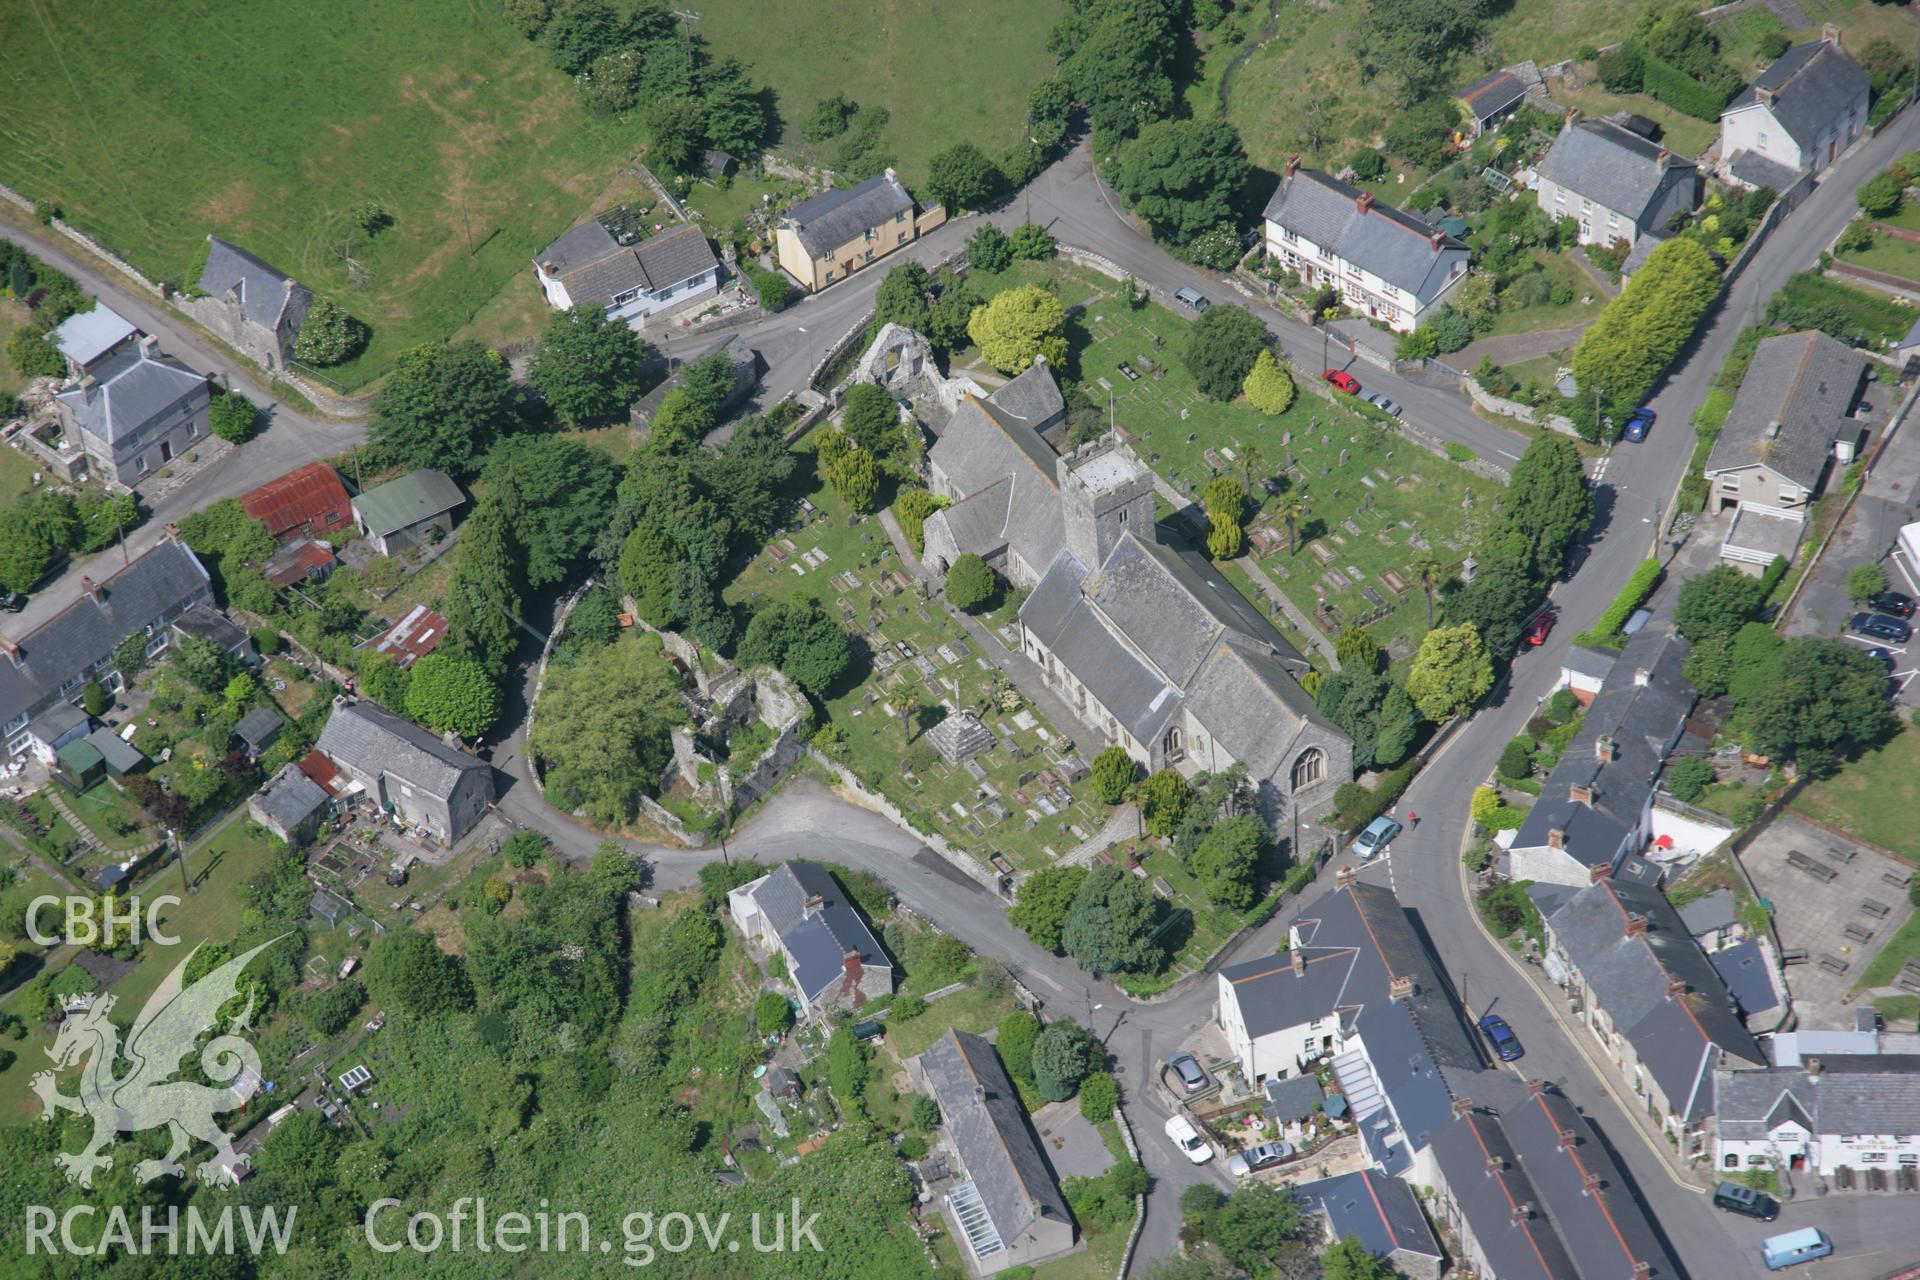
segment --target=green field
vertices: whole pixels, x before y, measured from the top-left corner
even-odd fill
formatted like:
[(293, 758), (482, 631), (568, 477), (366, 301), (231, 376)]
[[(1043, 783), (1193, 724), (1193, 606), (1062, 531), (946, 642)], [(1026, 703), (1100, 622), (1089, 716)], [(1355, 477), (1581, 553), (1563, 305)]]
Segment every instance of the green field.
[[(9, 104), (0, 131), (0, 180), (31, 196), (55, 199), (68, 216), (155, 278), (180, 279), (194, 263), (206, 233), (229, 238), (346, 306), (374, 329), (370, 349), (332, 374), (344, 385), (365, 384), (406, 347), (456, 331), (546, 244), (592, 207), (640, 136), (634, 125), (590, 116), (566, 79), (490, 7), (457, 0), (419, 0), (399, 6), (367, 0), (170, 10), (161, 22), (151, 7), (128, 0), (39, 0), (12, 8), (0, 52), (0, 83)], [(343, 249), (348, 209), (370, 197), (386, 206), (394, 225), (351, 251), (368, 276), (364, 288), (350, 287)]]
[(908, 186), (924, 181), (931, 156), (957, 142), (970, 141), (993, 157), (1022, 141), (1027, 95), (1053, 69), (1046, 38), (1062, 7), (1060, 0), (951, 0), (935, 9), (891, 2), (875, 6), (798, 3), (769, 5), (755, 0), (721, 0), (699, 6), (698, 32), (716, 53), (736, 55), (749, 63), (754, 80), (772, 88), (781, 129), (780, 146), (807, 155), (799, 128), (818, 100), (840, 92), (858, 103), (886, 106), (892, 117), (883, 136)]
[(1871, 270), (1902, 278), (1908, 281), (1920, 282), (1920, 244), (1889, 234), (1882, 233), (1876, 235), (1871, 246), (1864, 250), (1852, 251), (1836, 255), (1843, 261)]
[(1920, 863), (1920, 835), (1916, 835), (1911, 816), (1920, 805), (1920, 733), (1905, 729), (1882, 747), (1863, 753), (1859, 758), (1844, 764), (1836, 775), (1809, 784), (1793, 800), (1794, 809), (1883, 848), (1911, 862)]

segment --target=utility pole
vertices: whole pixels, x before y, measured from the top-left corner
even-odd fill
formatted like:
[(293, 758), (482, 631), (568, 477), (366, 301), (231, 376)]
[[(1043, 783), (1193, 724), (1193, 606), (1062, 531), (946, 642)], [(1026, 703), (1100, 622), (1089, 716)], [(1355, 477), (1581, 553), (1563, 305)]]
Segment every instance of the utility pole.
[(690, 37), (690, 24), (700, 20), (702, 15), (698, 12), (687, 9), (674, 10), (672, 15), (680, 20), (683, 31), (683, 45), (690, 74), (692, 69), (692, 59)]

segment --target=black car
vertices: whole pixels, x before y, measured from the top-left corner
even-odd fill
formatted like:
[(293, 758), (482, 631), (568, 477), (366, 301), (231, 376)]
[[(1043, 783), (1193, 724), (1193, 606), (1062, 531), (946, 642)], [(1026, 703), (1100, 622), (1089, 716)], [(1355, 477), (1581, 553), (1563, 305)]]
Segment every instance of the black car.
[(10, 591), (0, 592), (0, 609), (9, 612), (18, 612), (27, 604), (27, 597), (21, 593)]
[(1916, 606), (1913, 598), (1904, 593), (1893, 591), (1884, 591), (1871, 596), (1866, 601), (1867, 607), (1874, 612), (1903, 619), (1913, 618)]
[(1729, 1182), (1720, 1182), (1713, 1193), (1713, 1203), (1716, 1208), (1754, 1218), (1764, 1222), (1771, 1222), (1778, 1217), (1778, 1204), (1770, 1197), (1754, 1189)]
[(1862, 612), (1853, 615), (1848, 624), (1848, 629), (1858, 634), (1882, 640), (1904, 643), (1910, 639), (1911, 629), (1907, 623), (1897, 618), (1875, 613)]
[(1589, 546), (1583, 542), (1577, 542), (1568, 546), (1564, 554), (1562, 571), (1559, 576), (1562, 581), (1570, 581), (1583, 565), (1590, 552)]

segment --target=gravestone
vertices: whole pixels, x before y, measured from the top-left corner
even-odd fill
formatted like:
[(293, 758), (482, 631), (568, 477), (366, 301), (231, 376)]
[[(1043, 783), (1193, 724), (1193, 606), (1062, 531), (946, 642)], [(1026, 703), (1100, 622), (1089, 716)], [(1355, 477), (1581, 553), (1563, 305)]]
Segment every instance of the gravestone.
[(1338, 465), (1344, 467), (1348, 465), (1349, 459), (1349, 454), (1348, 450), (1343, 448), (1340, 452), (1338, 458)]

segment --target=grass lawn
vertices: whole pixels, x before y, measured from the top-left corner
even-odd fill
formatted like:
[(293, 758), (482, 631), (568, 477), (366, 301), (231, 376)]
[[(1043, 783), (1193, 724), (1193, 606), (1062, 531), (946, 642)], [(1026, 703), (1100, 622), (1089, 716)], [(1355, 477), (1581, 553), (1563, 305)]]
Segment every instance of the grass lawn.
[(1890, 215), (1872, 220), (1878, 223), (1920, 233), (1920, 202), (1912, 200), (1904, 200), (1900, 208)]
[(1831, 278), (1802, 273), (1791, 277), (1779, 292), (1788, 299), (1812, 305), (1829, 304), (1843, 309), (1862, 334), (1892, 342), (1901, 340), (1917, 318), (1913, 304), (1877, 291)]
[(1604, 305), (1606, 300), (1590, 278), (1564, 253), (1550, 253), (1543, 250), (1535, 253), (1535, 259), (1550, 281), (1567, 283), (1574, 291), (1574, 300), (1562, 305), (1547, 304), (1519, 309), (1502, 308), (1495, 316), (1493, 325), (1486, 336), (1536, 332), (1589, 323)]
[[(111, 849), (130, 849), (147, 844), (157, 835), (138, 806), (128, 797), (109, 783), (103, 782), (81, 794), (63, 793), (63, 799), (90, 831)], [(123, 835), (119, 827), (124, 823), (131, 826)]]
[[(799, 130), (818, 100), (842, 92), (858, 103), (885, 106), (892, 117), (882, 137), (908, 187), (925, 180), (931, 156), (957, 142), (970, 141), (994, 157), (1022, 139), (1027, 95), (1053, 67), (1045, 40), (1063, 5), (1057, 0), (964, 0), (938, 9), (893, 8), (877, 11), (853, 6), (813, 3), (768, 5), (752, 0), (721, 0), (701, 6), (698, 31), (715, 53), (738, 56), (749, 64), (754, 80), (772, 89), (782, 130), (781, 147), (808, 154)], [(831, 140), (821, 150), (830, 157), (836, 144)]]
[(1920, 996), (1882, 997), (1874, 1001), (1874, 1008), (1886, 1023), (1907, 1022), (1920, 1018)]
[[(998, 851), (1019, 867), (1042, 867), (1099, 829), (1108, 813), (1085, 780), (1071, 788), (1059, 772), (1061, 732), (1024, 704), (1009, 712), (996, 700), (1000, 672), (937, 602), (922, 599), (897, 561), (879, 520), (869, 517), (849, 525), (849, 511), (831, 490), (823, 486), (804, 489), (816, 512), (776, 538), (725, 590), (732, 603), (758, 599), (816, 600), (831, 616), (864, 638), (872, 660), (856, 664), (852, 684), (828, 691), (827, 715), (846, 737), (845, 763), (865, 784), (885, 794), (906, 813), (985, 862)], [(942, 762), (924, 734), (952, 708), (975, 709), (1003, 745), (975, 759), (981, 775)], [(799, 471), (805, 485), (814, 481), (813, 455), (804, 449)]]
[(1523, 386), (1530, 382), (1537, 382), (1543, 386), (1552, 386), (1560, 368), (1568, 366), (1571, 351), (1571, 347), (1564, 351), (1536, 357), (1505, 366), (1506, 371)]
[[(233, 240), (361, 316), (374, 330), (368, 351), (330, 374), (344, 387), (364, 386), (406, 348), (459, 330), (542, 247), (584, 214), (641, 135), (633, 122), (595, 117), (581, 104), (574, 86), (490, 7), (435, 0), (395, 6), (371, 0), (194, 9), (155, 24), (150, 7), (127, 0), (54, 0), (18, 17), (0, 60), (0, 80), (10, 101), (7, 147), (0, 148), (0, 179), (31, 196), (55, 199), (69, 217), (157, 279), (182, 279), (210, 232)], [(367, 275), (364, 288), (351, 287), (341, 254), (348, 209), (369, 197), (386, 206), (394, 225), (351, 251)]]
[(993, 1030), (1004, 1016), (1016, 1008), (1012, 996), (1007, 990), (996, 991), (973, 986), (931, 1003), (921, 1015), (905, 1021), (890, 1017), (885, 1023), (888, 1043), (901, 1060), (921, 1054), (951, 1028), (983, 1035)]
[(1859, 990), (1890, 984), (1906, 960), (1920, 956), (1920, 913), (1910, 917), (1896, 933), (1889, 937), (1881, 949), (1867, 965), (1854, 989)]
[(1920, 806), (1920, 732), (1904, 730), (1884, 745), (1844, 765), (1836, 775), (1807, 785), (1792, 802), (1795, 809), (1883, 848), (1911, 862), (1920, 863), (1920, 833), (1916, 833), (1911, 816)]
[[(1718, 123), (1701, 120), (1681, 113), (1646, 94), (1617, 95), (1608, 93), (1595, 81), (1575, 90), (1564, 82), (1554, 83), (1552, 97), (1562, 105), (1576, 107), (1588, 116), (1605, 117), (1622, 110), (1645, 116), (1659, 124), (1663, 130), (1662, 143), (1675, 154), (1688, 157), (1698, 156), (1718, 136)], [(1589, 35), (1599, 43), (1609, 43), (1616, 37), (1606, 34), (1610, 29), (1604, 25)], [(1560, 56), (1573, 56), (1570, 49)]]
[(1890, 235), (1878, 235), (1867, 249), (1836, 255), (1843, 261), (1868, 269), (1899, 277), (1906, 280), (1920, 282), (1920, 244)]
[[(1119, 984), (1138, 995), (1159, 990), (1202, 966), (1242, 928), (1249, 916), (1258, 915), (1269, 899), (1263, 898), (1246, 913), (1212, 907), (1197, 880), (1184, 869), (1177, 857), (1153, 844), (1134, 846), (1149, 877), (1149, 883), (1162, 882), (1173, 891), (1167, 899), (1172, 910), (1168, 939), (1178, 945), (1170, 963), (1163, 972), (1141, 982), (1122, 977)], [(1128, 845), (1114, 848), (1114, 857), (1122, 858)], [(1277, 882), (1270, 887), (1270, 896), (1281, 892)]]

